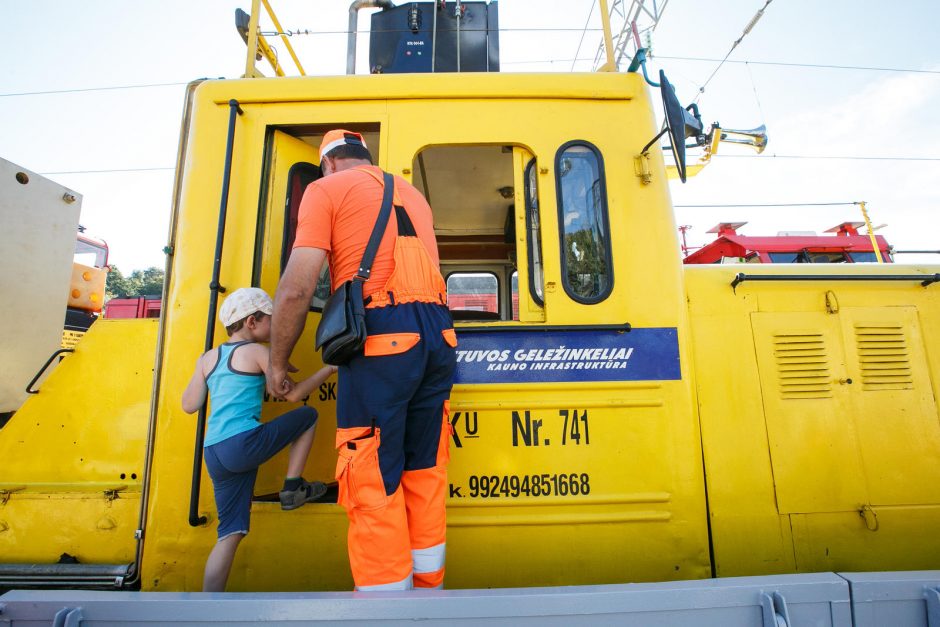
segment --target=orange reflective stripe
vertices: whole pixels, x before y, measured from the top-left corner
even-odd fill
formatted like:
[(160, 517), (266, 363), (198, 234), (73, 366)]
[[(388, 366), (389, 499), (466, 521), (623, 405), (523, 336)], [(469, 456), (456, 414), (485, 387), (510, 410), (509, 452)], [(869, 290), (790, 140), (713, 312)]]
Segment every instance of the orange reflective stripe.
[(413, 575), (413, 588), (432, 589), (442, 589), (445, 570), (442, 568), (434, 572), (422, 573), (415, 572)]
[(405, 505), (403, 492), (400, 486), (387, 500), (386, 505), (378, 509), (364, 510), (357, 508), (346, 508), (349, 520), (348, 541), (349, 560), (356, 588), (365, 589), (375, 586), (381, 587), (406, 585), (412, 573), (412, 556), (406, 520)]
[(418, 237), (402, 236), (396, 238), (394, 253), (394, 270), (383, 288), (370, 294), (371, 300), (367, 306), (371, 308), (410, 302), (446, 303), (446, 285), (437, 266), (433, 264), (423, 243)]
[(368, 335), (364, 347), (364, 356), (378, 356), (399, 354), (408, 351), (420, 341), (420, 334), (416, 333), (394, 333), (390, 334)]
[(370, 426), (337, 430), (337, 445), (338, 455), (335, 476), (339, 485), (338, 503), (349, 509), (373, 510), (385, 506), (388, 501), (378, 459), (378, 449), (380, 442), (380, 431), (377, 427), (373, 435)]
[(401, 486), (405, 496), (405, 501), (408, 517), (408, 527), (412, 549), (421, 549), (443, 544), (446, 539), (446, 510), (445, 505), (447, 482), (446, 467), (437, 466), (427, 469), (404, 471), (402, 475)]
[(445, 329), (441, 332), (444, 339), (447, 344), (452, 347), (456, 347), (458, 344), (458, 342), (455, 330), (453, 328), (449, 329)]

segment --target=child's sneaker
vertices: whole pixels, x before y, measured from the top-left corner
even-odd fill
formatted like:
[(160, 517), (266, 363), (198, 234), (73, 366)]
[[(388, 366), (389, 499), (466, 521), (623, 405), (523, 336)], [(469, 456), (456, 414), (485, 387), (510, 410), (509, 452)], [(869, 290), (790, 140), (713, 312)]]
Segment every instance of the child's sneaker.
[(282, 510), (292, 510), (300, 507), (308, 502), (313, 502), (325, 495), (327, 488), (325, 484), (317, 481), (309, 482), (303, 481), (299, 487), (295, 490), (283, 490), (279, 492), (279, 497)]

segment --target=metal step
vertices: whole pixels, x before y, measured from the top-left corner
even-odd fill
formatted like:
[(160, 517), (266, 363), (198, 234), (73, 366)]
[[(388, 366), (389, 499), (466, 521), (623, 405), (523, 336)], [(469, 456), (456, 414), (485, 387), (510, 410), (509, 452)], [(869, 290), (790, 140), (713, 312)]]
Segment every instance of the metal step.
[(34, 564), (0, 563), (0, 588), (66, 587), (71, 588), (120, 588), (131, 573), (133, 564), (87, 564), (75, 563), (53, 564)]

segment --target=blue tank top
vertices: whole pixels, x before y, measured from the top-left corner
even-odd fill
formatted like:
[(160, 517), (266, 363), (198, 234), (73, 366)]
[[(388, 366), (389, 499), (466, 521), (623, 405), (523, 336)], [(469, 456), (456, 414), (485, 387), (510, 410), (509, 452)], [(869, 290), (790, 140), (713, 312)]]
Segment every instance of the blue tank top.
[(233, 436), (260, 426), (261, 409), (265, 384), (264, 373), (246, 373), (233, 369), (231, 361), (234, 350), (238, 347), (252, 342), (243, 340), (242, 342), (221, 344), (218, 348), (219, 357), (217, 363), (206, 379), (209, 392), (211, 411), (207, 424), (203, 446), (207, 447)]

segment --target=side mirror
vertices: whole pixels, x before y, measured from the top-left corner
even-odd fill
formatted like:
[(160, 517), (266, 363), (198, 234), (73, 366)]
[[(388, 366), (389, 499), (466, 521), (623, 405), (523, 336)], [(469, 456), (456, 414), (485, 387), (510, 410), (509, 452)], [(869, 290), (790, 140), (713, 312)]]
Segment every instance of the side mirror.
[[(692, 136), (698, 137), (702, 135), (704, 127), (697, 113), (697, 108), (694, 104), (684, 109), (676, 96), (674, 88), (668, 81), (663, 70), (660, 70), (659, 78), (667, 129), (678, 174), (682, 182), (686, 182), (686, 148), (685, 139)], [(689, 109), (695, 110), (696, 115), (690, 114)]]

